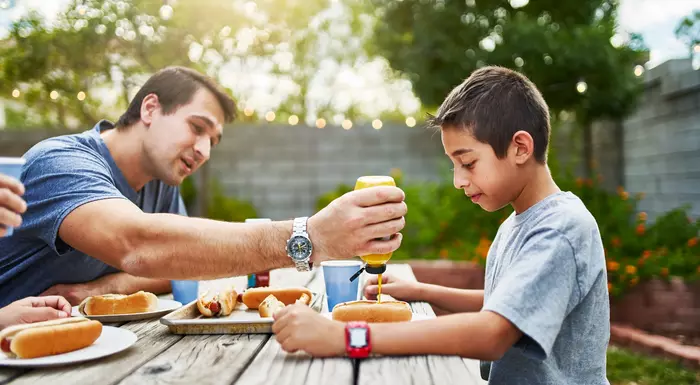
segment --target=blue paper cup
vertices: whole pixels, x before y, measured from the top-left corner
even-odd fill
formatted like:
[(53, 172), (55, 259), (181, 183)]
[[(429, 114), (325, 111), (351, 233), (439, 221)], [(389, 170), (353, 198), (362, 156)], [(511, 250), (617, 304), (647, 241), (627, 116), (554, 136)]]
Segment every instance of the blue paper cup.
[[(0, 173), (13, 177), (19, 180), (21, 174), (22, 168), (25, 164), (25, 160), (21, 158), (7, 157), (0, 157)], [(5, 236), (11, 236), (13, 233), (13, 228), (8, 226)]]
[(179, 302), (184, 305), (196, 300), (198, 297), (199, 285), (199, 281), (195, 280), (172, 280), (171, 285), (173, 296), (175, 301)]
[(360, 297), (360, 289), (359, 285), (360, 277), (358, 277), (352, 282), (348, 279), (362, 267), (362, 261), (325, 261), (321, 263), (324, 279), (328, 304), (328, 310), (331, 311), (337, 304), (345, 302), (358, 300)]

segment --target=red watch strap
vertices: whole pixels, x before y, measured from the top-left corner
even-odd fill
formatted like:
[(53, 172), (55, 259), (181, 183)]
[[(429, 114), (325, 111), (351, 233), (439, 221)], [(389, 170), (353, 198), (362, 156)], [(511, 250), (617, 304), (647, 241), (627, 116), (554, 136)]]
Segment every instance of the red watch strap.
[[(346, 352), (350, 358), (364, 358), (368, 357), (371, 350), (371, 343), (370, 330), (369, 326), (366, 322), (362, 321), (353, 321), (347, 323), (345, 327), (346, 335)], [(366, 330), (366, 345), (362, 347), (355, 347), (351, 346), (351, 329), (355, 328), (361, 328)]]

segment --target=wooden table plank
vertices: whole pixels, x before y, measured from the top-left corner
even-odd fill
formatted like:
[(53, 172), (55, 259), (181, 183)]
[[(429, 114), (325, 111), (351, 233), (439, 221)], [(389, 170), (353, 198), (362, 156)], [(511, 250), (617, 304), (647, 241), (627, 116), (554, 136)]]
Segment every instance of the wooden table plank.
[(173, 345), (183, 337), (171, 334), (157, 319), (128, 323), (122, 327), (137, 333), (138, 339), (134, 346), (118, 354), (88, 362), (64, 367), (37, 369), (21, 376), (9, 383), (13, 385), (40, 384), (70, 384), (74, 385), (89, 384), (115, 384), (141, 366)]
[(8, 367), (0, 367), (0, 385), (6, 384), (10, 381), (22, 375), (29, 371), (26, 369), (20, 369)]
[(269, 338), (269, 335), (259, 334), (248, 334), (244, 335), (208, 335), (186, 336), (160, 355), (143, 366), (123, 380), (120, 384), (196, 384), (200, 385), (219, 384), (224, 385), (232, 384), (262, 347)]
[[(120, 384), (202, 384), (233, 384), (271, 337), (267, 334), (247, 334), (245, 335), (187, 335), (170, 348), (124, 379)], [(300, 273), (293, 269), (277, 269), (270, 272), (270, 286), (305, 286), (312, 277), (313, 273)], [(246, 284), (245, 277), (233, 277), (200, 283), (203, 290), (220, 290), (233, 285), (241, 292)]]
[[(323, 359), (313, 358), (301, 352), (290, 354), (283, 351), (273, 335), (236, 383), (244, 385), (259, 385), (280, 384), (290, 385), (317, 384), (321, 385), (330, 384), (346, 384), (350, 385), (354, 383), (353, 366), (353, 360), (345, 358), (329, 358)], [(315, 269), (312, 279), (305, 285), (314, 292), (325, 292), (325, 287), (320, 269)], [(324, 311), (327, 311), (327, 301), (324, 305)]]
[[(375, 385), (380, 383), (401, 384), (432, 384), (441, 385), (446, 384), (477, 385), (486, 384), (478, 376), (478, 361), (463, 359), (457, 356), (444, 356), (430, 355), (428, 356), (384, 357), (375, 357), (360, 361), (358, 384), (363, 385)], [(403, 264), (390, 264), (387, 268), (387, 273), (406, 280), (415, 280), (415, 277), (409, 265)], [(429, 304), (424, 302), (415, 302), (410, 304), (414, 312), (434, 316), (434, 312)], [(474, 363), (477, 372), (473, 372)]]

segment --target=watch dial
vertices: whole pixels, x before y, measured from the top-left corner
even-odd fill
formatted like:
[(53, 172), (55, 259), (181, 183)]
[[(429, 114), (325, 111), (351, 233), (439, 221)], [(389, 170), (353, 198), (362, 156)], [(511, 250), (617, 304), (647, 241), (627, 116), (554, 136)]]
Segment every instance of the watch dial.
[(288, 255), (290, 255), (292, 259), (297, 260), (303, 260), (310, 256), (312, 252), (312, 247), (310, 241), (306, 237), (300, 236), (294, 236), (288, 244), (287, 249)]
[(363, 328), (350, 328), (350, 346), (354, 348), (362, 348), (367, 346), (367, 329)]

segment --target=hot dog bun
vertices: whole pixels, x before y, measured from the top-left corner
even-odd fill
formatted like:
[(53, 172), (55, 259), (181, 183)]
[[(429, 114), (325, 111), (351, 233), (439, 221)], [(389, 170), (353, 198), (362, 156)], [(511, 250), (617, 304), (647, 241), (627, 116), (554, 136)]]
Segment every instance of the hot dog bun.
[(287, 306), (282, 302), (277, 299), (273, 294), (270, 294), (260, 305), (258, 308), (259, 315), (264, 318), (273, 316), (275, 312)]
[(0, 333), (0, 338), (4, 351), (9, 343), (9, 351), (3, 352), (11, 357), (24, 359), (41, 357), (74, 351), (88, 346), (94, 343), (101, 334), (103, 325), (99, 322), (80, 317), (69, 318), (8, 327)]
[(221, 317), (230, 315), (236, 306), (238, 294), (234, 288), (232, 288), (222, 292), (211, 295), (207, 292), (200, 296), (196, 304), (198, 309), (203, 316), (208, 317)]
[(157, 309), (158, 299), (154, 294), (149, 292), (140, 291), (130, 295), (110, 294), (88, 297), (79, 305), (79, 312), (84, 315), (106, 315), (127, 314), (140, 313), (154, 311)]
[(332, 313), (332, 319), (343, 322), (356, 321), (364, 321), (370, 323), (411, 321), (412, 317), (412, 312), (408, 303), (401, 301), (382, 301), (380, 304), (375, 301), (362, 300), (358, 301), (353, 301), (339, 304), (334, 307)]
[(265, 287), (247, 289), (242, 295), (242, 302), (250, 309), (257, 309), (260, 305), (268, 296), (272, 294), (280, 301), (286, 305), (295, 304), (296, 301), (301, 298), (303, 294), (307, 294), (305, 304), (308, 305), (312, 297), (312, 293), (309, 289), (302, 287), (276, 288)]

